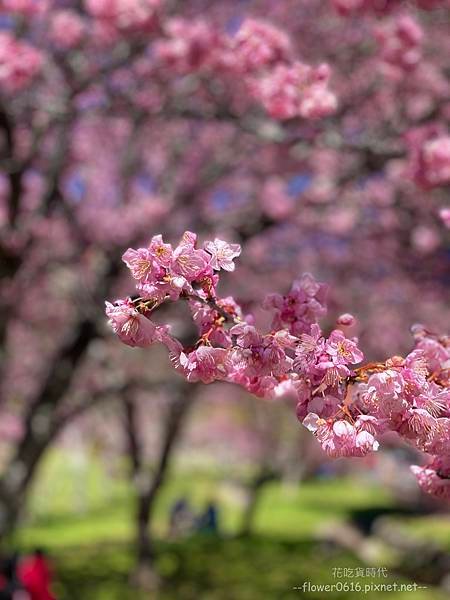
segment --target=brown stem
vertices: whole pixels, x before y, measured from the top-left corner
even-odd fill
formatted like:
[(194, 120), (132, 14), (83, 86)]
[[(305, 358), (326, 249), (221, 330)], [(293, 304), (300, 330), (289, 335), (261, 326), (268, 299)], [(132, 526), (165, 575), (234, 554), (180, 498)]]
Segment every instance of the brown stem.
[(227, 312), (227, 311), (217, 304), (216, 299), (212, 298), (205, 299), (200, 296), (196, 294), (187, 294), (183, 297), (197, 301), (198, 301), (216, 311), (220, 316), (224, 318), (227, 323), (240, 324), (242, 320), (238, 317)]

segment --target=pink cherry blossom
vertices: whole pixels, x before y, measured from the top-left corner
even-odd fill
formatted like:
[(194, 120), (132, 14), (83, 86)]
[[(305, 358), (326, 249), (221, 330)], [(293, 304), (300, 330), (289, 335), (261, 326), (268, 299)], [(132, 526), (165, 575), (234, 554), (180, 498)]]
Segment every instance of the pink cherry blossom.
[(297, 117), (310, 118), (324, 117), (333, 113), (337, 107), (337, 101), (335, 96), (327, 87), (329, 72), (328, 66), (324, 65), (314, 68), (296, 61), (291, 65), (278, 64), (269, 74), (254, 80), (251, 86), (254, 96), (264, 107), (271, 116), (276, 119), (289, 119)]
[(201, 346), (188, 354), (181, 353), (178, 359), (178, 369), (183, 372), (189, 381), (201, 381), (204, 383), (210, 383), (214, 381), (224, 379), (227, 377), (230, 367), (230, 359), (228, 350), (221, 348), (216, 348), (209, 346)]
[(156, 12), (161, 3), (161, 0), (85, 0), (85, 4), (88, 11), (91, 15), (99, 19), (109, 21), (120, 30), (134, 30), (145, 29), (155, 24)]
[(424, 176), (428, 183), (433, 186), (442, 185), (450, 182), (450, 136), (443, 136), (426, 142), (422, 149), (422, 156)]
[(149, 247), (149, 251), (152, 256), (155, 263), (161, 267), (168, 268), (170, 265), (172, 260), (173, 252), (171, 244), (164, 243), (163, 239), (161, 235), (157, 235), (152, 237)]
[(345, 314), (340, 315), (337, 320), (337, 324), (343, 326), (348, 327), (354, 325), (355, 321), (355, 317), (352, 315), (348, 313), (343, 313)]
[(27, 43), (21, 41), (17, 39), (9, 33), (4, 32), (0, 32), (0, 88), (2, 88), (7, 92), (13, 92), (18, 91), (30, 84), (35, 77), (40, 73), (43, 63), (43, 57), (40, 51)]
[(255, 377), (263, 375), (282, 375), (289, 368), (289, 361), (282, 346), (270, 335), (263, 336), (258, 332), (254, 326), (243, 324), (237, 324), (230, 331), (231, 335), (236, 336), (236, 349), (233, 357), (238, 369), (248, 377)]
[(406, 137), (409, 150), (409, 169), (417, 184), (425, 188), (431, 188), (444, 185), (450, 182), (450, 138), (443, 128), (437, 125), (430, 125), (411, 130)]
[(445, 501), (450, 500), (450, 475), (441, 475), (434, 468), (426, 467), (421, 467), (414, 465), (411, 466), (411, 470), (415, 476), (419, 485), (423, 491)]
[(192, 281), (200, 276), (206, 269), (210, 262), (209, 255), (204, 251), (200, 249), (196, 249), (190, 245), (180, 244), (174, 251), (172, 260), (171, 269), (174, 273), (180, 275), (190, 281)]
[(136, 250), (130, 248), (123, 254), (122, 259), (131, 271), (133, 277), (141, 283), (145, 283), (153, 280), (155, 269), (154, 258), (149, 249), (144, 248), (140, 248)]
[(175, 17), (166, 21), (165, 26), (166, 37), (157, 41), (153, 47), (157, 63), (180, 74), (185, 74), (220, 68), (224, 58), (227, 54), (227, 44), (224, 36), (206, 20), (200, 18), (193, 20), (180, 17)]
[(151, 320), (139, 313), (131, 301), (122, 301), (120, 300), (113, 304), (106, 302), (106, 313), (109, 318), (109, 323), (114, 331), (125, 344), (133, 347), (137, 346), (141, 347), (145, 347), (161, 340), (162, 333), (168, 328), (156, 325)]
[(213, 269), (218, 270), (223, 269), (230, 272), (234, 271), (235, 267), (233, 260), (234, 258), (239, 256), (241, 252), (241, 248), (239, 244), (230, 244), (217, 238), (213, 241), (209, 241), (204, 244), (204, 249), (211, 255), (211, 259), (210, 263)]
[(76, 47), (80, 43), (84, 36), (85, 32), (85, 25), (83, 21), (76, 12), (69, 10), (61, 10), (52, 14), (51, 25), (49, 34), (52, 40), (59, 48), (68, 49)]
[(235, 55), (238, 68), (250, 73), (262, 68), (267, 67), (288, 59), (292, 52), (290, 41), (284, 32), (267, 22), (253, 19), (246, 19), (242, 24), (234, 38), (232, 44)]
[(348, 456), (355, 451), (355, 441), (356, 433), (354, 427), (346, 421), (342, 420), (337, 420), (333, 422), (332, 420), (323, 420), (313, 413), (309, 413), (304, 420), (303, 424), (306, 428), (314, 433), (326, 454), (332, 457), (344, 456)]
[(380, 57), (385, 61), (406, 70), (414, 69), (421, 58), (421, 46), (423, 38), (423, 32), (417, 21), (408, 15), (401, 15), (395, 19), (387, 23), (387, 25), (377, 28), (376, 33), (377, 40), (380, 45)]
[(325, 343), (324, 351), (331, 357), (334, 364), (357, 364), (363, 360), (364, 356), (360, 349), (357, 347), (357, 343), (350, 339), (346, 338), (341, 330), (333, 330)]
[(439, 211), (439, 215), (445, 226), (449, 229), (450, 229), (450, 208), (443, 208)]
[(366, 0), (330, 0), (339, 13), (345, 16), (355, 11), (362, 9), (366, 3)]
[(49, 0), (2, 0), (0, 10), (8, 12), (16, 13), (28, 17), (30, 17), (37, 14), (41, 14), (48, 10), (49, 6)]
[(290, 291), (287, 295), (283, 296), (279, 294), (271, 294), (267, 296), (264, 302), (264, 308), (275, 310), (272, 326), (275, 330), (288, 324), (290, 333), (298, 336), (303, 333), (309, 333), (313, 324), (322, 316), (326, 313), (326, 298), (328, 289), (326, 285), (318, 282), (309, 274), (304, 274), (302, 278), (294, 282)]
[(362, 430), (356, 433), (355, 442), (355, 446), (356, 450), (354, 451), (353, 455), (360, 456), (364, 456), (370, 452), (377, 451), (379, 447), (379, 443), (372, 434), (366, 430)]

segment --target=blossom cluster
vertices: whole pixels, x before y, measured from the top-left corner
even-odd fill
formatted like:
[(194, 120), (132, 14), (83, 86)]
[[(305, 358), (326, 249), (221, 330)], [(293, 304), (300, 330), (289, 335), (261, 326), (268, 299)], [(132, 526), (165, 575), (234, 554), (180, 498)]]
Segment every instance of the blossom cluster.
[[(218, 239), (207, 241), (199, 249), (196, 234), (186, 231), (177, 247), (165, 243), (160, 235), (153, 237), (148, 247), (126, 250), (123, 259), (136, 282), (138, 295), (106, 304), (106, 311), (111, 326), (125, 344), (143, 347), (159, 342), (167, 346), (174, 368), (190, 381), (225, 381), (237, 384), (256, 395), (268, 398), (291, 397), (297, 405), (297, 417), (315, 436), (330, 457), (353, 456), (361, 457), (379, 448), (381, 434), (393, 432), (432, 458), (426, 467), (413, 466), (413, 471), (424, 491), (450, 499), (450, 452), (448, 446), (450, 431), (450, 337), (432, 335), (419, 325), (414, 328), (415, 347), (406, 357), (394, 356), (385, 361), (357, 366), (364, 358), (357, 339), (347, 337), (342, 329), (335, 329), (326, 336), (317, 321), (325, 314), (327, 287), (307, 274), (294, 283), (287, 295), (271, 294), (265, 300), (262, 307), (274, 313), (270, 331), (260, 330), (253, 314), (244, 314), (234, 297), (220, 298), (217, 288), (221, 270), (234, 271), (234, 258), (240, 255), (240, 247)], [(186, 347), (171, 333), (169, 324), (160, 325), (152, 320), (153, 312), (168, 300), (187, 302), (199, 337), (193, 346)], [(342, 314), (337, 323), (344, 328), (355, 322), (351, 314)]]
[(392, 8), (392, 5), (398, 4), (400, 0), (332, 0), (332, 4), (339, 14), (343, 16), (348, 16), (360, 12), (373, 12), (382, 13), (387, 11)]
[(74, 48), (80, 44), (84, 37), (86, 32), (86, 27), (82, 18), (73, 10), (66, 9), (64, 10), (55, 11), (51, 18), (50, 31), (50, 37), (52, 41), (58, 48), (65, 49), (70, 49)]
[[(401, 0), (331, 0), (332, 4), (338, 13), (343, 16), (350, 16), (356, 13), (367, 12), (382, 15), (396, 8), (402, 4)], [(423, 10), (431, 10), (443, 6), (448, 6), (448, 0), (415, 0), (416, 5)]]
[[(276, 119), (289, 119), (298, 117), (306, 119), (322, 118), (334, 112), (337, 106), (336, 96), (329, 88), (330, 70), (327, 64), (312, 66), (295, 59), (290, 38), (283, 30), (261, 19), (246, 18), (235, 33), (230, 33), (207, 19), (199, 18), (193, 19), (165, 14), (163, 0), (84, 0), (85, 13), (66, 8), (45, 10), (50, 5), (24, 0), (9, 0), (7, 4), (11, 17), (25, 16), (38, 22), (37, 15), (48, 20), (48, 39), (53, 49), (64, 51), (79, 49), (91, 40), (97, 46), (118, 44), (124, 37), (141, 42), (146, 35), (148, 51), (134, 66), (157, 79), (166, 81), (167, 77), (180, 76), (197, 75), (202, 80), (217, 79), (230, 90), (238, 106), (255, 103)], [(41, 52), (7, 32), (0, 41), (1, 82), (8, 91), (16, 91), (30, 82), (41, 67)]]
[(423, 31), (418, 22), (410, 15), (403, 14), (376, 28), (375, 33), (380, 49), (380, 56), (383, 61), (387, 63), (398, 67), (406, 71), (413, 69), (420, 61), (422, 54)]
[(289, 65), (281, 64), (264, 76), (252, 82), (252, 93), (262, 104), (268, 113), (273, 117), (279, 119), (287, 119), (299, 116), (306, 118), (320, 118), (333, 113), (337, 107), (337, 101), (335, 96), (328, 88), (330, 72), (328, 67), (325, 63), (315, 68), (297, 61)]
[(163, 66), (165, 70), (169, 69), (180, 75), (185, 75), (202, 70), (217, 68), (219, 60), (218, 56), (223, 46), (222, 38), (219, 34), (206, 20), (198, 19), (192, 22), (180, 17), (174, 17), (166, 21), (164, 25), (165, 36), (154, 43), (153, 48), (156, 61)]
[(324, 64), (314, 67), (293, 59), (291, 43), (287, 35), (281, 30), (261, 20), (246, 18), (235, 35), (231, 36), (217, 30), (204, 20), (189, 21), (180, 17), (167, 20), (164, 28), (166, 36), (154, 44), (154, 52), (157, 62), (182, 74), (203, 72), (226, 78), (239, 76), (247, 91), (275, 119), (285, 119), (297, 117), (308, 118), (320, 118), (335, 112), (337, 105), (336, 97), (329, 89), (330, 68)]
[(444, 129), (437, 126), (429, 125), (428, 126), (415, 129), (410, 131), (407, 136), (407, 141), (409, 149), (409, 167), (412, 177), (419, 186), (426, 188), (431, 188), (450, 184), (450, 136), (446, 133)]
[(450, 183), (450, 135), (435, 138), (424, 143), (421, 149), (421, 153), (420, 158), (422, 165), (423, 176), (429, 186), (438, 186)]
[(439, 213), (439, 215), (446, 227), (450, 229), (450, 208), (442, 208)]
[(138, 30), (142, 31), (150, 29), (155, 25), (157, 18), (157, 12), (161, 4), (161, 0), (85, 0), (85, 5), (89, 14), (98, 19), (101, 24), (123, 31)]
[(10, 12), (25, 17), (29, 17), (46, 12), (50, 5), (49, 0), (3, 0), (0, 4), (0, 11), (5, 12)]
[(9, 33), (3, 31), (0, 35), (0, 89), (2, 88), (9, 93), (20, 91), (30, 83), (40, 72), (43, 64), (43, 60), (41, 52), (27, 43), (19, 40)]

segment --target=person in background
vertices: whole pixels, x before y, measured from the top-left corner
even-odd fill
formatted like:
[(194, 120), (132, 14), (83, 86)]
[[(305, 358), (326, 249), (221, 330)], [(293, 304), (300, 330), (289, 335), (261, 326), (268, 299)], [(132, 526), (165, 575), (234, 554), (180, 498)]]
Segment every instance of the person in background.
[(174, 538), (181, 537), (186, 535), (192, 531), (195, 519), (193, 512), (187, 499), (181, 496), (172, 506), (170, 511), (169, 528), (169, 537)]
[(203, 512), (198, 516), (197, 526), (196, 530), (201, 533), (215, 534), (216, 536), (219, 532), (219, 526), (218, 509), (217, 505), (215, 501), (210, 501), (207, 505)]
[(20, 562), (18, 571), (20, 580), (27, 591), (31, 600), (56, 600), (55, 596), (51, 592), (52, 574), (51, 568), (47, 557), (43, 549), (37, 548), (31, 556), (27, 556)]
[(0, 600), (30, 600), (30, 596), (24, 589), (17, 576), (17, 555), (15, 554), (11, 556), (0, 559)]

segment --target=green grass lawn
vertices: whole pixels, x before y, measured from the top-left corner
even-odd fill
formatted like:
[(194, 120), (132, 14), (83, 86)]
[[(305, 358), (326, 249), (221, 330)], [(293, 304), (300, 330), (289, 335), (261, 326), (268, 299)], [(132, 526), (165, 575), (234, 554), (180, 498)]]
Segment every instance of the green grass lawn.
[[(74, 472), (67, 468), (67, 457), (60, 452), (53, 452), (49, 457), (31, 495), (27, 520), (18, 533), (17, 542), (23, 546), (42, 545), (50, 548), (89, 543), (97, 541), (122, 541), (131, 538), (133, 499), (126, 481), (123, 477), (108, 478), (97, 459), (90, 460), (82, 472), (78, 469)], [(347, 479), (324, 480), (304, 483), (300, 486), (289, 486), (277, 483), (267, 485), (258, 509), (255, 525), (255, 533), (286, 539), (300, 539), (311, 535), (328, 521), (342, 520), (352, 511), (371, 507), (375, 502), (377, 506), (392, 506), (392, 501), (387, 493), (368, 481), (364, 482)], [(242, 501), (226, 473), (213, 472), (210, 468), (202, 469), (177, 471), (172, 474), (159, 497), (156, 509), (155, 530), (161, 537), (167, 532), (168, 507), (182, 495), (188, 497), (193, 506), (199, 509), (212, 497), (220, 504), (222, 525), (225, 533), (231, 535), (237, 531), (242, 513)]]
[[(392, 506), (391, 498), (372, 483), (343, 479), (308, 482), (296, 487), (272, 484), (265, 490), (258, 508), (253, 535), (247, 539), (235, 539), (242, 512), (239, 496), (225, 475), (209, 470), (173, 472), (159, 499), (155, 517), (158, 556), (156, 566), (163, 583), (159, 594), (140, 594), (129, 585), (128, 577), (133, 565), (132, 540), (132, 516), (133, 501), (126, 484), (120, 477), (108, 478), (97, 460), (89, 461), (81, 470), (79, 465), (72, 471), (62, 453), (55, 452), (49, 457), (31, 497), (28, 518), (16, 535), (15, 546), (25, 550), (36, 545), (46, 547), (55, 562), (57, 575), (56, 589), (58, 600), (142, 600), (155, 597), (164, 600), (253, 600), (277, 598), (359, 598), (358, 593), (336, 592), (325, 595), (315, 592), (306, 593), (292, 589), (307, 580), (317, 584), (334, 583), (380, 583), (405, 581), (393, 574), (388, 578), (333, 578), (333, 567), (354, 568), (364, 566), (351, 554), (320, 542), (315, 533), (327, 524), (345, 521), (353, 511), (373, 507)], [(210, 498), (215, 498), (220, 507), (223, 535), (219, 538), (198, 535), (176, 542), (166, 542), (168, 506), (181, 495), (186, 495), (198, 509)], [(437, 600), (445, 598), (434, 589), (420, 591), (382, 594), (391, 599)], [(377, 590), (362, 597), (374, 599), (382, 597)]]
[(404, 531), (419, 540), (432, 540), (441, 547), (450, 552), (450, 516), (447, 512), (446, 514), (438, 514), (419, 516), (412, 518), (405, 517), (396, 520), (396, 525), (400, 525)]
[[(357, 568), (362, 565), (348, 553), (328, 550), (311, 541), (283, 541), (277, 538), (254, 536), (248, 539), (231, 539), (195, 538), (178, 543), (158, 543), (159, 557), (157, 563), (158, 572), (163, 578), (163, 584), (158, 594), (140, 594), (128, 584), (128, 574), (132, 564), (132, 554), (129, 546), (116, 544), (65, 549), (60, 553), (56, 562), (59, 574), (57, 589), (60, 600), (143, 600), (149, 598), (159, 598), (163, 600), (250, 600), (305, 597), (309, 599), (330, 597), (339, 599), (350, 598), (360, 599), (362, 595), (343, 591), (325, 595), (315, 592), (302, 592), (294, 589), (306, 581), (323, 584), (359, 582), (363, 585), (407, 581), (396, 576), (386, 578), (333, 578), (333, 567)], [(386, 597), (395, 600), (411, 597), (417, 600), (444, 600), (445, 596), (432, 588), (415, 592), (412, 596), (410, 592), (386, 593)], [(372, 600), (385, 596), (376, 590), (363, 596)]]

